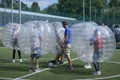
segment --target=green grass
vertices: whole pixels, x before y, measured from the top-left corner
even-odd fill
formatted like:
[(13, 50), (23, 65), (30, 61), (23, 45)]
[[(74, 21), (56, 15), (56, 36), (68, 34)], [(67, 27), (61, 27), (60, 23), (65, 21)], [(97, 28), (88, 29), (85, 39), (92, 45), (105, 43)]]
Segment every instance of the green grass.
[[(96, 78), (107, 77), (109, 76), (120, 75), (120, 64), (118, 64), (107, 62), (101, 63), (100, 66), (102, 73), (102, 75), (98, 76), (91, 75), (94, 70), (94, 68), (90, 69), (84, 69), (84, 64), (86, 63), (84, 63), (79, 60), (77, 60), (73, 61), (73, 63), (74, 69), (70, 71), (65, 70), (65, 67), (68, 65), (66, 64), (59, 66), (55, 67), (57, 68), (52, 68), (37, 74), (27, 77), (23, 78), (25, 79), (34, 80), (72, 80), (79, 79)], [(12, 50), (7, 48), (0, 48), (0, 76), (0, 80), (4, 80), (5, 79), (1, 79), (1, 77), (8, 78), (15, 78), (26, 75), (31, 73), (33, 72), (29, 72), (29, 66), (30, 56), (22, 53), (22, 58), (25, 59), (23, 63), (20, 63), (19, 61), (15, 63), (12, 63)], [(42, 56), (42, 58), (40, 58), (40, 68), (43, 69), (47, 68), (48, 62), (50, 60), (54, 59), (54, 56), (56, 55), (50, 54)], [(120, 51), (118, 48), (115, 53), (111, 59), (111, 61), (113, 61), (120, 62)], [(117, 78), (104, 79), (107, 80), (120, 80), (120, 77), (115, 77)], [(71, 55), (72, 53), (72, 58), (75, 58), (76, 57), (75, 53), (72, 52)], [(16, 53), (16, 58), (18, 58), (17, 54)], [(103, 78), (102, 80), (104, 80)]]

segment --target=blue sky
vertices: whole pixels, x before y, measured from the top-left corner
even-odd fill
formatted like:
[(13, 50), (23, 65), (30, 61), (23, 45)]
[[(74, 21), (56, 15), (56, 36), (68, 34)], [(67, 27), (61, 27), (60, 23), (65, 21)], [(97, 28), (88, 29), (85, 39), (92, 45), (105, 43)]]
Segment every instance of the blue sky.
[(45, 8), (54, 3), (58, 3), (58, 0), (20, 0), (29, 6), (27, 7), (30, 7), (31, 6), (33, 2), (38, 2), (41, 9), (41, 10)]

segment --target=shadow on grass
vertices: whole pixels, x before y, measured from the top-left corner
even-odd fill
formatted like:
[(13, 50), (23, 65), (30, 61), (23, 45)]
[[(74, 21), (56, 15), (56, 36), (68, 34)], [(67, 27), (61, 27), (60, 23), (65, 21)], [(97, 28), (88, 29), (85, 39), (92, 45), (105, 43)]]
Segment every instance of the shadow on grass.
[(20, 65), (22, 66), (19, 65), (15, 66), (13, 65), (8, 65), (10, 66), (3, 65), (5, 66), (0, 66), (0, 71), (5, 71), (12, 72), (10, 71), (15, 72), (28, 71), (26, 69), (29, 67), (25, 66)]
[(66, 68), (66, 65), (59, 66), (49, 71), (55, 74), (59, 74), (70, 75), (92, 75), (90, 74), (94, 71), (91, 69), (83, 69), (85, 68), (81, 65), (76, 64), (75, 66), (74, 64), (74, 69), (72, 70), (68, 70), (64, 69)]

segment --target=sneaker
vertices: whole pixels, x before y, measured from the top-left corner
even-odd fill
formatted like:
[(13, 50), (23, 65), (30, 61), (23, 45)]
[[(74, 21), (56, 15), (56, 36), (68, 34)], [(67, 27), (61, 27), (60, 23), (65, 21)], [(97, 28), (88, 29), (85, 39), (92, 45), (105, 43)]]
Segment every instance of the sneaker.
[(30, 66), (29, 71), (32, 72), (33, 70), (32, 66), (31, 68)]
[(63, 63), (62, 61), (59, 61), (55, 64), (60, 65), (64, 64)]
[(95, 75), (101, 75), (101, 71), (96, 71), (92, 74)]
[(32, 69), (29, 69), (30, 72), (32, 72)]
[(37, 68), (36, 67), (35, 72), (39, 72), (40, 70), (41, 69)]
[(75, 69), (71, 66), (68, 66), (64, 69), (68, 70), (72, 70)]
[(56, 64), (56, 61), (54, 60), (50, 60), (52, 61), (48, 61), (54, 64)]
[(14, 58), (12, 61), (14, 64), (16, 62)]
[(92, 68), (90, 64), (88, 64), (83, 67), (87, 69), (88, 69)]
[(22, 58), (21, 60), (20, 58), (20, 62), (23, 62)]

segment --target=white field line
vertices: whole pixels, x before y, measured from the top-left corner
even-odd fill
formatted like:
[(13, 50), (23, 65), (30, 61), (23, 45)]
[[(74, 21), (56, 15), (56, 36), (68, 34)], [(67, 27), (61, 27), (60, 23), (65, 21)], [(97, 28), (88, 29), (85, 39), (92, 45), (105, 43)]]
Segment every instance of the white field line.
[[(0, 77), (0, 80), (13, 80), (15, 78), (10, 78)], [(21, 80), (30, 80), (28, 79), (18, 79)]]
[(0, 80), (12, 80), (14, 78), (10, 78), (0, 77)]
[[(118, 77), (120, 77), (120, 73), (119, 75), (115, 75), (106, 77), (97, 78), (93, 78), (83, 79), (74, 79), (77, 80), (100, 80), (113, 78)], [(120, 64), (120, 62), (112, 61), (106, 61), (108, 62), (118, 64)]]
[(120, 64), (120, 62), (112, 61), (106, 61), (112, 63)]
[(74, 79), (77, 80), (100, 80), (113, 78), (118, 77), (120, 77), (120, 75), (116, 75), (112, 76), (104, 77), (98, 78), (94, 78), (82, 79)]
[[(42, 70), (39, 70), (41, 71), (31, 73), (20, 77), (18, 77), (12, 80), (17, 80), (28, 77), (41, 72), (51, 69), (52, 68), (46, 68)], [(72, 59), (72, 61), (77, 60), (79, 57)], [(64, 64), (65, 64), (69, 61), (65, 61)]]

